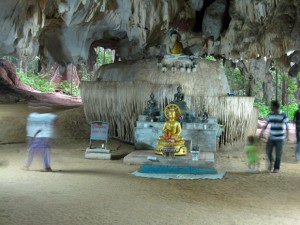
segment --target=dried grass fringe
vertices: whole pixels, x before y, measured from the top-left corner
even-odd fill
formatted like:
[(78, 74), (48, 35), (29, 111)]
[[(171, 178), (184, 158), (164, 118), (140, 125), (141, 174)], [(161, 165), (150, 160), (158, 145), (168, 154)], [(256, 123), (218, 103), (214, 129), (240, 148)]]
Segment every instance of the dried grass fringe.
[[(111, 82), (81, 82), (81, 95), (87, 122), (96, 121), (105, 121), (110, 123), (110, 136), (118, 138), (125, 141), (133, 142), (134, 138), (133, 133), (135, 125), (139, 115), (143, 113), (149, 99), (151, 92), (155, 93), (155, 97), (158, 102), (161, 109), (174, 99), (174, 95), (176, 92), (177, 85), (167, 84), (168, 85), (158, 84), (151, 84), (139, 81)], [(185, 100), (192, 111), (199, 115), (204, 105), (210, 116), (214, 116), (218, 118), (218, 123), (224, 125), (225, 131), (220, 138), (220, 144), (228, 144), (245, 138), (249, 135), (254, 135), (257, 127), (257, 109), (253, 108), (254, 97), (235, 97), (221, 96), (217, 97), (195, 96), (186, 96)]]

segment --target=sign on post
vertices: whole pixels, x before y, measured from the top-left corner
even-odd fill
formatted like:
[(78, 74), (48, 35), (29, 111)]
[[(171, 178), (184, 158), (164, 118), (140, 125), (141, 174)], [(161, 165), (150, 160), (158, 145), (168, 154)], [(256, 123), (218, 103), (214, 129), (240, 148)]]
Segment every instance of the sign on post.
[(92, 141), (92, 140), (103, 141), (105, 141), (105, 148), (106, 150), (108, 135), (109, 123), (105, 122), (97, 121), (94, 121), (92, 122), (91, 123), (90, 143), (90, 147), (91, 149)]

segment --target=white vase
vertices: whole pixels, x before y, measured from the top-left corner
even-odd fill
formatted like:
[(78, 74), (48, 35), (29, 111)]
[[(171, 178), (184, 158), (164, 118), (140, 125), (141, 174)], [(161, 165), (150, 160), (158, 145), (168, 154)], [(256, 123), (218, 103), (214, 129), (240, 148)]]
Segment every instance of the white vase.
[(161, 69), (162, 72), (166, 72), (167, 71), (167, 67), (163, 66)]
[(192, 160), (194, 161), (198, 161), (199, 159), (199, 157), (200, 151), (189, 151), (191, 152)]

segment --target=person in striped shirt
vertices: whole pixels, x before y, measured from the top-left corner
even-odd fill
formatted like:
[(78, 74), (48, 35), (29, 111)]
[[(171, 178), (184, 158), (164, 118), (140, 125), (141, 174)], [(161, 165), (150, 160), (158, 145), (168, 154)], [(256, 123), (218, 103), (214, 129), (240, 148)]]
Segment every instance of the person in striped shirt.
[(273, 170), (274, 173), (278, 173), (280, 168), (281, 159), (284, 140), (288, 138), (288, 123), (289, 121), (287, 115), (279, 110), (279, 105), (278, 101), (272, 101), (271, 104), (271, 112), (268, 116), (267, 123), (265, 127), (263, 129), (261, 133), (262, 137), (263, 133), (270, 123), (270, 130), (268, 139), (266, 147), (266, 152), (268, 159), (269, 164), (268, 166), (268, 170), (272, 172), (272, 167), (273, 159), (272, 155), (274, 146), (275, 148), (275, 160)]

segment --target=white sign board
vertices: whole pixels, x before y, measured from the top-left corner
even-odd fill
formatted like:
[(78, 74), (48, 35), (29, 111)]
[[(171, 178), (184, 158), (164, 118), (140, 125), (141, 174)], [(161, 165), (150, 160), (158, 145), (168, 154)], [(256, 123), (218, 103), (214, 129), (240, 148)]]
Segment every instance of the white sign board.
[(109, 124), (104, 122), (92, 122), (91, 126), (91, 130), (90, 139), (93, 140), (100, 140), (107, 141), (108, 136), (108, 132)]

